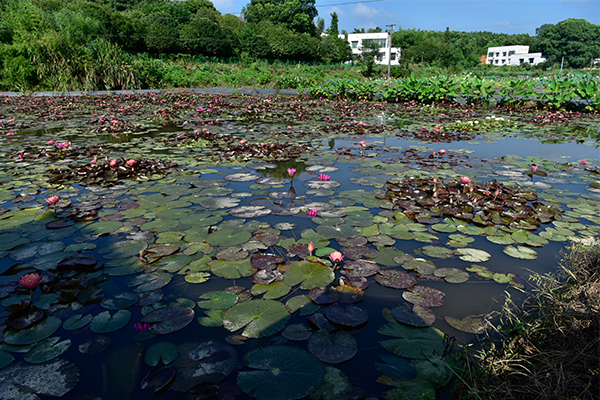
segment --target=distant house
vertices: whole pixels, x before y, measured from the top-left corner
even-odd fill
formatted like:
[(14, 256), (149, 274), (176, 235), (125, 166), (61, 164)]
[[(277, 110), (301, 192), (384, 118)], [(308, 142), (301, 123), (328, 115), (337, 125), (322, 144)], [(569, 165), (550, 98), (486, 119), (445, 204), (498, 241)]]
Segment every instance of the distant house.
[[(349, 43), (352, 50), (353, 55), (358, 56), (362, 54), (363, 48), (367, 43), (372, 42), (376, 43), (380, 47), (379, 54), (381, 55), (380, 59), (376, 60), (376, 64), (387, 65), (389, 59), (391, 65), (399, 65), (399, 61), (402, 49), (393, 47), (389, 48), (389, 44), (388, 40), (391, 40), (390, 36), (388, 32), (378, 32), (376, 33), (354, 33), (348, 34), (346, 39)], [(341, 38), (344, 38), (344, 35), (340, 35)]]
[(489, 47), (488, 50), (486, 63), (498, 66), (506, 65), (511, 66), (518, 66), (524, 64), (536, 65), (548, 60), (542, 56), (542, 53), (529, 53), (529, 46), (519, 45), (510, 45), (512, 46)]

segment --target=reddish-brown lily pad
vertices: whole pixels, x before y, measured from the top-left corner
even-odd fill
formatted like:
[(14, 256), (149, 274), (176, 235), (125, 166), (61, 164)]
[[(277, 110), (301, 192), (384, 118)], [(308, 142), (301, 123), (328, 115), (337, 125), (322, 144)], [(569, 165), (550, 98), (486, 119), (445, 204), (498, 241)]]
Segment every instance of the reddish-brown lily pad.
[(403, 298), (408, 301), (414, 304), (420, 305), (426, 307), (439, 307), (445, 304), (444, 300), (442, 299), (446, 294), (436, 289), (429, 287), (419, 286), (415, 286), (415, 287), (403, 293)]
[(375, 280), (380, 284), (387, 287), (397, 289), (405, 289), (410, 287), (416, 285), (417, 280), (414, 276), (407, 273), (408, 272), (393, 270), (382, 270), (375, 276)]
[(356, 341), (351, 335), (344, 331), (338, 331), (334, 333), (329, 333), (326, 329), (322, 329), (312, 335), (308, 342), (308, 350), (321, 361), (331, 364), (338, 364), (349, 360), (357, 354), (358, 346)]
[(272, 270), (276, 268), (278, 264), (285, 262), (285, 258), (272, 254), (261, 254), (257, 255), (254, 255), (251, 260), (251, 263), (255, 268), (263, 270)]
[(380, 269), (379, 264), (374, 261), (366, 260), (359, 260), (355, 261), (346, 262), (342, 271), (343, 274), (349, 277), (368, 277), (374, 275), (379, 272)]
[(328, 306), (325, 311), (325, 315), (328, 320), (336, 324), (348, 327), (357, 327), (367, 322), (369, 318), (369, 314), (367, 310), (359, 306), (351, 305), (342, 306), (334, 304), (335, 305)]
[(187, 307), (179, 306), (169, 306), (153, 311), (142, 318), (142, 322), (152, 323), (152, 325), (149, 329), (150, 332), (156, 334), (168, 334), (182, 329), (193, 321), (195, 314), (193, 310)]

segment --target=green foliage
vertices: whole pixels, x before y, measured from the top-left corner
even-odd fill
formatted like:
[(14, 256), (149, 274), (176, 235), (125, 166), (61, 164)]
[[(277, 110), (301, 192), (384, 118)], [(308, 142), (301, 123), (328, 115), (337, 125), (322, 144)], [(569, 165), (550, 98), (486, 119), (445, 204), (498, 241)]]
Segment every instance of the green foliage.
[(243, 8), (242, 12), (246, 21), (252, 23), (258, 23), (266, 21), (301, 34), (305, 33), (315, 37), (317, 31), (313, 21), (318, 14), (315, 5), (315, 0), (250, 0), (252, 1)]
[(546, 24), (536, 30), (538, 36), (535, 48), (540, 51), (551, 60), (558, 63), (564, 58), (564, 67), (581, 68), (589, 67), (591, 60), (597, 58), (600, 53), (600, 25), (592, 24), (586, 20), (582, 19), (568, 19), (555, 24)]
[(338, 25), (339, 21), (338, 16), (336, 12), (330, 13), (331, 17), (331, 21), (330, 26), (327, 30), (327, 34), (331, 36), (337, 37), (339, 33), (339, 29)]

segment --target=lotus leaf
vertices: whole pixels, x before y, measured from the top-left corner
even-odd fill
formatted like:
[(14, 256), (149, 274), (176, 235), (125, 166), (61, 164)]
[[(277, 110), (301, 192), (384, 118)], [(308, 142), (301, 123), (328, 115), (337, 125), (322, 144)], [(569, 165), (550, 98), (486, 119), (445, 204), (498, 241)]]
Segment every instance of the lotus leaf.
[(502, 236), (498, 235), (489, 236), (489, 235), (485, 238), (489, 241), (496, 244), (502, 244), (504, 245), (511, 244), (515, 243), (515, 239), (514, 241), (511, 235), (506, 235)]
[(129, 257), (137, 255), (148, 247), (147, 243), (144, 241), (130, 240), (112, 243), (111, 243), (102, 247), (98, 249), (98, 254), (102, 254), (104, 258), (111, 259), (120, 259)]
[(369, 314), (367, 310), (359, 306), (351, 305), (342, 306), (334, 304), (335, 305), (328, 306), (325, 310), (325, 314), (328, 320), (336, 324), (351, 327), (357, 327), (367, 322), (369, 318)]
[(131, 318), (131, 312), (127, 310), (119, 310), (112, 316), (109, 311), (105, 311), (95, 316), (90, 323), (90, 328), (93, 332), (100, 333), (107, 333), (116, 331), (127, 325)]
[(334, 281), (334, 274), (332, 269), (322, 264), (305, 261), (300, 261), (294, 263), (285, 273), (283, 282), (289, 286), (294, 286), (300, 284), (300, 288), (309, 290), (321, 286), (325, 286)]
[(217, 260), (212, 261), (209, 263), (212, 273), (220, 277), (228, 279), (238, 279), (242, 277), (252, 276), (251, 275), (256, 272), (256, 268), (252, 267), (250, 259), (246, 258), (247, 259), (233, 261)]
[(59, 318), (52, 316), (48, 316), (37, 324), (22, 330), (5, 330), (3, 339), (5, 343), (13, 345), (23, 345), (36, 343), (54, 334), (60, 327), (62, 322)]
[(344, 239), (355, 237), (361, 235), (362, 231), (360, 228), (354, 227), (347, 225), (343, 224), (335, 226), (324, 225), (320, 225), (315, 229), (318, 233), (326, 238), (336, 238), (334, 239), (346, 238)]
[(223, 326), (223, 318), (226, 310), (203, 310), (207, 317), (198, 317), (197, 320), (200, 325), (207, 327), (218, 327)]
[(464, 261), (471, 262), (484, 262), (490, 259), (491, 255), (485, 251), (476, 249), (468, 248), (456, 249), (454, 253), (458, 254), (460, 259)]
[(430, 257), (439, 258), (452, 258), (454, 255), (454, 251), (447, 248), (442, 247), (438, 246), (425, 246), (420, 250), (422, 250), (424, 254)]
[(252, 282), (256, 284), (267, 285), (271, 284), (272, 282), (279, 281), (283, 281), (283, 272), (276, 270), (259, 270), (252, 276)]
[(287, 295), (292, 288), (283, 282), (279, 281), (276, 281), (268, 284), (257, 284), (253, 285), (251, 289), (251, 293), (255, 296), (257, 296), (264, 293), (263, 299), (276, 299)]
[(205, 300), (197, 302), (197, 304), (200, 308), (209, 309), (226, 309), (231, 307), (237, 303), (239, 298), (237, 294), (231, 292), (225, 291), (214, 291), (213, 292), (203, 293), (199, 298)]
[(156, 290), (161, 288), (167, 285), (171, 281), (172, 277), (169, 273), (164, 272), (160, 271), (149, 273), (139, 275), (129, 280), (127, 284), (128, 287), (132, 287), (137, 286), (135, 290), (137, 293), (144, 292), (148, 292)]
[(12, 250), (9, 254), (9, 258), (14, 261), (22, 261), (31, 258), (35, 256), (39, 257), (63, 251), (66, 246), (65, 242), (57, 241), (52, 241), (48, 242), (39, 242), (24, 244), (17, 247)]
[(414, 366), (411, 364), (409, 360), (403, 357), (398, 357), (386, 354), (379, 357), (385, 362), (381, 363), (376, 362), (375, 365), (377, 370), (387, 376), (401, 380), (410, 380), (417, 377), (417, 372)]
[(404, 381), (394, 379), (386, 376), (383, 376), (378, 379), (378, 382), (387, 385), (396, 387), (398, 388), (384, 393), (383, 396), (386, 400), (404, 400), (406, 399), (415, 400), (423, 398), (429, 398), (427, 399), (435, 398), (436, 390), (434, 386), (428, 381), (420, 376), (415, 379)]
[(338, 364), (349, 360), (355, 356), (358, 350), (358, 346), (356, 341), (351, 335), (344, 331), (338, 331), (334, 333), (330, 333), (326, 330), (322, 329), (312, 335), (308, 342), (308, 350), (320, 360), (332, 364)]
[(454, 317), (446, 316), (444, 318), (446, 322), (456, 329), (463, 332), (475, 334), (480, 334), (485, 333), (487, 326), (487, 316), (477, 315), (470, 315), (460, 320)]
[(175, 360), (178, 355), (178, 351), (177, 346), (169, 342), (159, 342), (154, 344), (148, 349), (146, 351), (144, 355), (144, 362), (148, 365), (153, 367), (158, 365), (158, 364), (161, 359), (165, 365), (169, 364)]
[(252, 371), (242, 371), (238, 374), (237, 381), (239, 386), (243, 391), (259, 400), (274, 400), (285, 399), (294, 400), (302, 398), (312, 393), (321, 385), (324, 375), (324, 368), (320, 361), (304, 350), (288, 346), (271, 346), (252, 351), (246, 355), (245, 362)]
[(307, 295), (298, 295), (289, 299), (285, 304), (286, 307), (290, 313), (294, 313), (296, 311), (303, 309), (303, 307), (305, 307), (313, 305), (315, 303), (312, 303), (310, 297)]
[(537, 258), (537, 252), (534, 250), (527, 247), (521, 246), (513, 247), (515, 246), (508, 246), (503, 249), (503, 252), (514, 258), (532, 260)]
[(341, 394), (347, 394), (352, 388), (349, 378), (339, 369), (329, 366), (325, 366), (325, 376), (322, 385), (311, 396), (312, 398), (317, 399), (332, 400)]
[(401, 266), (406, 270), (411, 271), (415, 270), (422, 275), (430, 275), (435, 271), (436, 267), (434, 263), (430, 261), (419, 258), (413, 258), (415, 259), (410, 259), (404, 262)]
[(405, 253), (393, 247), (382, 248), (378, 249), (378, 255), (374, 261), (381, 265), (392, 267), (400, 265), (396, 261), (395, 263), (394, 258)]
[(390, 351), (398, 356), (414, 359), (426, 359), (427, 352), (432, 352), (440, 356), (443, 354), (446, 346), (443, 333), (434, 327), (422, 328), (411, 327), (398, 322), (393, 322), (385, 325), (378, 330), (379, 334), (399, 338), (395, 339), (381, 341), (380, 343), (386, 350)]
[(343, 249), (343, 254), (347, 257), (351, 259), (357, 260), (363, 258), (370, 258), (372, 259), (377, 257), (378, 253), (377, 251), (368, 247), (364, 246), (353, 246), (351, 247), (347, 247)]
[(58, 397), (61, 397), (71, 391), (79, 381), (79, 369), (72, 363), (63, 359), (59, 359), (49, 363), (30, 365), (22, 362), (1, 370), (0, 373), (0, 398), (13, 399), (35, 400), (40, 399), (35, 394)]
[(89, 314), (85, 315), (80, 314), (72, 316), (63, 323), (63, 329), (68, 330), (76, 330), (81, 328), (85, 326), (91, 322), (93, 316)]
[(166, 271), (173, 272), (177, 271), (185, 267), (191, 262), (192, 258), (184, 254), (173, 254), (175, 255), (168, 256), (160, 259), (157, 263), (159, 269)]
[(228, 247), (232, 247), (237, 246), (245, 242), (251, 238), (252, 234), (249, 232), (233, 229), (221, 229), (207, 235), (206, 241), (212, 246)]
[(380, 269), (378, 264), (376, 262), (368, 260), (360, 260), (356, 261), (346, 262), (342, 271), (343, 274), (349, 277), (367, 277), (372, 276), (379, 272)]
[(59, 343), (60, 337), (51, 337), (40, 342), (24, 355), (24, 360), (31, 364), (38, 364), (47, 362), (65, 353), (71, 347), (71, 342), (70, 338)]
[(408, 301), (414, 304), (426, 307), (440, 307), (446, 303), (441, 299), (445, 296), (445, 293), (433, 288), (429, 287), (418, 286), (414, 286), (408, 291), (403, 292), (403, 298)]
[(463, 283), (467, 281), (469, 277), (468, 273), (464, 271), (454, 268), (440, 268), (433, 272), (436, 277), (443, 277), (446, 282), (453, 283)]
[(204, 200), (200, 202), (200, 205), (205, 208), (211, 210), (223, 209), (228, 208), (237, 207), (241, 200), (237, 198), (223, 197), (212, 197)]
[(123, 223), (119, 221), (100, 221), (89, 224), (81, 229), (81, 233), (87, 233), (97, 235), (105, 235), (113, 233), (122, 227)]
[(294, 341), (303, 341), (309, 339), (311, 336), (313, 331), (308, 325), (304, 324), (290, 324), (283, 330), (282, 335), (286, 339)]
[(383, 286), (396, 289), (405, 289), (413, 286), (417, 284), (417, 279), (413, 276), (403, 271), (389, 270), (382, 270), (376, 275), (375, 280)]
[(327, 289), (325, 286), (322, 286), (311, 289), (309, 293), (309, 298), (313, 300), (316, 304), (323, 305), (332, 304), (338, 301), (341, 296), (340, 292), (332, 288)]
[(7, 366), (11, 364), (14, 360), (14, 357), (10, 354), (4, 351), (0, 350), (0, 369), (2, 369)]
[(392, 315), (397, 321), (411, 326), (418, 327), (426, 327), (432, 325), (432, 321), (430, 324), (430, 320), (426, 320), (420, 315), (413, 311), (406, 305), (399, 304), (391, 310)]
[(154, 334), (166, 334), (178, 331), (189, 325), (194, 318), (195, 314), (193, 310), (187, 307), (179, 306), (169, 306), (167, 307), (161, 308), (151, 312), (142, 318), (142, 322), (147, 322), (152, 324), (148, 331)]
[(239, 218), (258, 218), (263, 217), (271, 213), (271, 210), (262, 206), (241, 206), (229, 210), (229, 214), (234, 217)]
[(232, 332), (244, 328), (242, 335), (249, 338), (254, 338), (271, 336), (283, 329), (290, 315), (284, 305), (277, 301), (264, 299), (262, 300), (253, 300), (237, 304), (227, 311), (223, 320), (224, 327)]
[(139, 298), (137, 294), (130, 292), (121, 292), (113, 295), (113, 298), (107, 299), (102, 300), (100, 305), (104, 308), (108, 310), (116, 310), (128, 308), (136, 304)]

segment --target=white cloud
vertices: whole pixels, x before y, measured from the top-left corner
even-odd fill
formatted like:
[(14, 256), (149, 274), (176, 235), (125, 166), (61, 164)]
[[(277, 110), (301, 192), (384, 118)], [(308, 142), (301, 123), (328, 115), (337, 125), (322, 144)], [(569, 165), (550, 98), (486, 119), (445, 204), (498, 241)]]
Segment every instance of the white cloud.
[(233, 11), (240, 11), (235, 9), (233, 0), (213, 0), (212, 2), (217, 10), (218, 10), (222, 13), (225, 13)]
[(498, 22), (495, 25), (499, 27), (506, 27), (511, 28), (513, 27), (511, 23), (506, 20)]
[(376, 10), (374, 7), (370, 7), (361, 3), (359, 3), (353, 7), (352, 11), (352, 15), (356, 17), (367, 19), (372, 19), (379, 18), (388, 17), (391, 15), (387, 11), (382, 8)]

